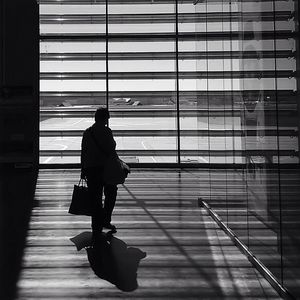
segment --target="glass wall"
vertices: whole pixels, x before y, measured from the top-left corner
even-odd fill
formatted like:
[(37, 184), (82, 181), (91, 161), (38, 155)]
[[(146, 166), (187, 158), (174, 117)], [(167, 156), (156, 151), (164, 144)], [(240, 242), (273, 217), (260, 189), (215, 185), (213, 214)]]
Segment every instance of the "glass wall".
[[(93, 122), (93, 113), (100, 104), (108, 106), (112, 114), (111, 125), (117, 140), (119, 154), (128, 162), (230, 164), (245, 163), (250, 159), (259, 159), (258, 150), (254, 145), (260, 143), (252, 126), (260, 106), (255, 104), (257, 97), (262, 97), (258, 87), (269, 84), (263, 98), (271, 103), (273, 95), (270, 85), (272, 80), (272, 41), (265, 36), (267, 44), (262, 45), (243, 42), (251, 39), (251, 17), (258, 21), (254, 11), (247, 15), (248, 20), (240, 22), (241, 2), (216, 1), (194, 5), (193, 0), (177, 1), (94, 1), (88, 4), (84, 1), (61, 1), (41, 0), (40, 4), (41, 94), (41, 104), (40, 163), (79, 162), (80, 141), (83, 130)], [(273, 146), (275, 140), (271, 137), (263, 141), (265, 146), (260, 146), (266, 154), (265, 160), (276, 156)], [(293, 162), (294, 149), (285, 149), (286, 162)], [(282, 43), (278, 55), (290, 58), (290, 53)], [(288, 78), (291, 74), (290, 70), (281, 70), (280, 75)], [(271, 12), (262, 17), (270, 27)], [(264, 57), (259, 57), (259, 51), (262, 46), (265, 50)], [(292, 131), (285, 131), (285, 138), (290, 140)], [(206, 5), (208, 14), (199, 8)], [(245, 39), (239, 39), (244, 30), (246, 35)], [(285, 97), (289, 97), (290, 90), (285, 91)], [(257, 90), (251, 89), (250, 84), (257, 86)], [(256, 107), (253, 113), (251, 105)], [(246, 30), (240, 28), (242, 23)], [(248, 128), (243, 130), (245, 123)], [(243, 102), (248, 97), (250, 101)]]
[[(233, 166), (235, 171), (224, 168), (222, 178), (216, 178), (212, 169), (211, 174), (209, 204), (247, 247), (275, 276), (294, 296), (299, 297), (300, 264), (299, 255), (300, 241), (299, 237), (300, 227), (299, 223), (300, 209), (298, 202), (300, 193), (299, 152), (299, 43), (298, 3), (294, 1), (239, 1), (218, 0), (214, 1), (197, 1), (196, 13), (203, 16), (204, 23), (196, 23), (196, 50), (205, 53), (203, 59), (197, 58), (197, 72), (206, 72), (206, 78), (197, 82), (197, 91), (202, 93), (198, 100), (198, 125), (207, 127), (208, 131), (205, 142), (209, 155), (206, 159), (211, 163), (221, 162)], [(206, 110), (206, 117), (202, 118), (200, 110)], [(224, 184), (220, 188), (220, 180)]]
[[(83, 130), (93, 123), (93, 112), (100, 105), (106, 105), (112, 113), (111, 126), (116, 137), (119, 154), (128, 162), (175, 163), (233, 164), (257, 161), (276, 164), (277, 151), (276, 112), (275, 105), (277, 97), (281, 106), (288, 106), (284, 99), (295, 99), (295, 80), (294, 75), (295, 61), (293, 57), (294, 43), (289, 25), (292, 24), (288, 1), (277, 1), (283, 5), (275, 17), (282, 27), (274, 45), (273, 11), (270, 7), (272, 1), (263, 1), (256, 6), (250, 1), (226, 1), (198, 2), (196, 6), (192, 0), (178, 1), (94, 1), (88, 4), (84, 1), (59, 1), (41, 0), (40, 5), (40, 52), (41, 116), (40, 163), (79, 162), (80, 141)], [(282, 146), (279, 153), (285, 163), (297, 162), (297, 134), (291, 123), (280, 131)], [(276, 47), (276, 67), (273, 53)], [(287, 108), (284, 113), (288, 116), (291, 112)], [(248, 12), (241, 15), (241, 9)]]

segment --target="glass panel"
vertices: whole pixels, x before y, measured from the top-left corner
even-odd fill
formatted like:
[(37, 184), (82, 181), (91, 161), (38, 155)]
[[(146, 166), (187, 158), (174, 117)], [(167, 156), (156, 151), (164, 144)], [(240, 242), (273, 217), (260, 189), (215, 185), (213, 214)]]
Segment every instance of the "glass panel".
[[(178, 2), (178, 33), (182, 38), (178, 40), (178, 85), (179, 91), (188, 91), (185, 95), (179, 93), (179, 117), (180, 139), (180, 159), (181, 163), (208, 163), (207, 157), (208, 155), (207, 130), (207, 111), (202, 106), (203, 102), (207, 102), (202, 98), (202, 103), (198, 97), (199, 93), (195, 91), (203, 90), (203, 83), (206, 79), (206, 71), (204, 57), (202, 54), (202, 59), (196, 59), (198, 53), (203, 53), (203, 49), (198, 48), (205, 47), (197, 42), (192, 46), (189, 40), (183, 38), (192, 35), (195, 31), (203, 30), (201, 20), (197, 23), (197, 12), (194, 7), (188, 3), (182, 3)], [(201, 119), (199, 119), (198, 113), (201, 109), (203, 113)], [(191, 152), (187, 155), (192, 149), (197, 151), (196, 155)], [(202, 78), (200, 81), (199, 71), (202, 71)], [(183, 115), (183, 111), (187, 112)], [(199, 155), (201, 151), (203, 155)]]
[[(92, 123), (93, 119), (92, 113), (98, 105), (105, 104), (104, 94), (106, 86), (104, 77), (105, 71), (105, 41), (100, 39), (96, 41), (87, 39), (77, 40), (87, 35), (97, 34), (104, 35), (105, 31), (105, 5), (101, 4), (87, 5), (60, 5), (54, 4), (48, 5), (40, 4), (40, 32), (41, 36), (40, 51), (40, 105), (41, 109), (40, 116), (40, 163), (79, 163), (80, 145), (83, 130)], [(77, 39), (64, 39), (62, 35), (70, 35), (77, 35)], [(84, 117), (90, 111), (88, 118)], [(53, 37), (48, 39), (49, 34)]]
[[(300, 246), (300, 228), (299, 224), (300, 214), (299, 198), (300, 194), (300, 170), (296, 163), (299, 163), (299, 127), (300, 123), (299, 96), (299, 58), (299, 5), (298, 1), (289, 1), (290, 12), (295, 16), (289, 20), (289, 27), (297, 33), (295, 40), (290, 41), (289, 46), (294, 55), (289, 59), (292, 71), (298, 71), (298, 77), (295, 72), (289, 79), (291, 84), (295, 84), (294, 93), (289, 98), (279, 94), (277, 96), (279, 139), (279, 144), (280, 150), (287, 149), (295, 153), (289, 157), (284, 156), (280, 156), (279, 160), (279, 164), (281, 207), (281, 228), (282, 258), (283, 269), (282, 271), (283, 283), (297, 299), (300, 297), (300, 288), (299, 284), (300, 276), (300, 262), (299, 258)], [(275, 8), (279, 13), (282, 9), (282, 3), (275, 3)], [(280, 32), (282, 24), (275, 22), (275, 30)], [(290, 136), (285, 136), (282, 132), (290, 130)], [(293, 168), (289, 162), (294, 161)], [(279, 48), (278, 41), (275, 48)], [(277, 58), (277, 65), (279, 65), (279, 58)], [(280, 84), (280, 78), (277, 83)]]
[[(259, 59), (251, 61), (245, 62), (243, 70), (252, 68), (263, 71), (262, 77), (266, 77), (267, 71), (271, 72), (268, 80), (262, 81), (259, 76), (254, 80), (250, 81), (246, 79), (243, 80), (243, 87), (250, 92), (248, 97), (244, 97), (244, 123), (245, 129), (254, 129), (255, 133), (253, 137), (246, 133), (244, 144), (246, 151), (254, 149), (257, 153), (247, 155), (246, 159), (247, 167), (246, 171), (247, 191), (248, 219), (249, 237), (249, 249), (281, 280), (280, 265), (280, 226), (279, 209), (278, 172), (276, 168), (270, 169), (270, 166), (275, 163), (279, 153), (277, 131), (276, 94), (278, 87), (276, 83), (276, 77), (280, 75), (280, 71), (277, 68), (276, 57), (275, 36), (273, 32), (273, 57), (267, 61)], [(244, 30), (253, 31), (253, 37), (248, 40), (243, 40), (243, 52), (252, 51), (258, 52), (255, 47), (259, 42), (263, 51), (263, 33), (269, 31), (274, 32), (274, 19), (269, 22), (265, 22), (263, 8), (258, 18), (258, 11), (255, 20), (251, 15), (243, 16)], [(247, 5), (242, 4), (242, 11), (253, 11), (255, 6), (256, 11), (261, 4), (259, 3), (247, 3)], [(265, 90), (271, 90), (275, 92), (275, 96), (267, 100), (265, 96)], [(268, 130), (269, 124), (273, 130), (273, 134), (269, 134)], [(270, 12), (274, 12), (273, 5), (269, 4)], [(261, 19), (257, 22), (257, 18)]]
[[(175, 1), (168, 4), (110, 4), (108, 8), (109, 16), (109, 45), (108, 49), (109, 55), (108, 59), (109, 83), (109, 108), (112, 112), (123, 110), (130, 111), (132, 115), (110, 119), (110, 126), (117, 136), (117, 151), (127, 161), (152, 163), (171, 162), (177, 162), (177, 137), (175, 113), (176, 109), (176, 97), (175, 42), (174, 38), (160, 41), (155, 38), (155, 34), (169, 35), (174, 34), (175, 26)], [(114, 39), (114, 34), (121, 35), (124, 33), (137, 35), (134, 40), (129, 40), (126, 35), (122, 38)], [(116, 16), (123, 16), (123, 22)], [(160, 112), (164, 112), (164, 117), (160, 117)], [(162, 18), (157, 17), (163, 12)], [(147, 36), (139, 35), (146, 32)], [(113, 94), (119, 95), (115, 98)]]

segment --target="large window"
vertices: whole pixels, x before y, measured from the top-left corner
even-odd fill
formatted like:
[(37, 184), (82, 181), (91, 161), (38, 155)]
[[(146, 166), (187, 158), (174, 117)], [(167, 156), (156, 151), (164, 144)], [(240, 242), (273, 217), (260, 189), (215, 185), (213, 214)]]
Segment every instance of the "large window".
[[(115, 136), (119, 155), (129, 162), (143, 163), (202, 163), (243, 164), (259, 162), (273, 164), (278, 162), (293, 163), (298, 162), (298, 139), (296, 106), (295, 51), (293, 11), (292, 1), (276, 1), (277, 9), (272, 7), (274, 1), (263, 1), (256, 5), (257, 1), (197, 1), (188, 0), (182, 1), (68, 1), (40, 0), (40, 74), (41, 100), (40, 163), (79, 163), (81, 132), (93, 123), (93, 113), (99, 105), (108, 106), (112, 116), (110, 124)], [(278, 123), (284, 117), (284, 122)]]
[[(176, 52), (178, 41), (176, 34), (176, 1), (164, 1), (160, 2), (140, 1), (134, 4), (130, 1), (107, 1), (96, 1), (87, 6), (84, 1), (72, 4), (68, 1), (41, 1), (40, 11), (41, 55), (41, 163), (79, 162), (80, 144), (83, 130), (92, 124), (94, 111), (100, 105), (108, 106), (111, 114), (110, 126), (113, 130), (119, 155), (129, 162), (159, 163), (164, 162), (179, 163), (178, 132), (178, 98)], [(189, 44), (194, 45), (193, 36), (194, 29), (190, 28)], [(188, 17), (194, 15), (193, 4), (189, 1), (186, 5), (191, 7)], [(183, 51), (182, 55), (186, 54), (188, 59), (192, 58), (194, 52)], [(193, 74), (186, 74), (192, 78)], [(190, 112), (186, 111), (186, 117)]]

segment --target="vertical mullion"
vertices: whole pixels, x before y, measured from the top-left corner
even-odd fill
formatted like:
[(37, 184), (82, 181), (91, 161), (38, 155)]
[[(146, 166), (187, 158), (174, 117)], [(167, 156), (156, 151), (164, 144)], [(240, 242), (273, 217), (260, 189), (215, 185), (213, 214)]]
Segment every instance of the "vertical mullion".
[(234, 2), (229, 2), (229, 6), (230, 30), (230, 42), (229, 46), (230, 56), (230, 89), (231, 109), (231, 122), (232, 142), (232, 164), (235, 165), (236, 161), (235, 145), (235, 141), (236, 137), (234, 133), (235, 128), (234, 109), (235, 103), (233, 91), (234, 87), (233, 82), (233, 72), (234, 68), (233, 59), (233, 16), (232, 8), (233, 9), (232, 5), (237, 3)]
[(179, 165), (181, 163), (181, 159), (180, 132), (180, 118), (179, 89), (179, 67), (178, 42), (178, 36), (179, 32), (178, 27), (178, 0), (176, 0), (175, 5), (176, 23), (175, 28), (176, 26), (176, 38), (175, 42), (176, 62), (176, 106), (177, 104), (176, 111), (177, 131), (177, 161)]
[(279, 234), (280, 240), (279, 244), (280, 258), (280, 281), (283, 286), (283, 275), (284, 277), (283, 270), (284, 265), (283, 258), (283, 247), (282, 240), (283, 242), (282, 223), (282, 199), (281, 194), (282, 196), (281, 185), (281, 172), (280, 141), (280, 134), (279, 125), (280, 127), (279, 120), (280, 116), (279, 111), (279, 105), (278, 100), (279, 102), (278, 91), (278, 73), (277, 52), (277, 48), (276, 17), (276, 4), (275, 0), (273, 0), (272, 4), (273, 12), (273, 22), (274, 56), (274, 70), (275, 80), (274, 84), (275, 96), (276, 121), (276, 130), (277, 136), (276, 140), (277, 144), (277, 173), (278, 183), (279, 217)]
[(6, 73), (5, 75), (6, 69), (6, 63), (5, 59), (6, 49), (6, 20), (5, 15), (6, 17), (5, 10), (6, 6), (5, 5), (5, 1), (1, 1), (0, 7), (1, 21), (1, 51), (0, 49), (1, 59), (1, 81), (2, 89), (6, 84)]
[[(248, 174), (250, 161), (250, 158), (248, 163), (246, 153), (244, 158), (242, 153), (242, 159), (244, 159), (246, 167), (243, 171), (245, 184), (246, 202), (246, 238), (247, 242), (246, 246), (250, 249), (250, 236), (249, 215), (249, 195), (250, 191), (249, 184), (249, 176)], [(240, 77), (241, 83), (242, 81), (241, 88), (243, 107), (242, 113), (243, 119), (242, 126), (244, 140), (242, 142), (245, 154), (247, 151), (247, 140), (248, 138), (247, 133), (246, 110), (246, 103), (247, 101), (245, 97), (244, 91), (246, 91), (245, 86), (245, 79)], [(245, 35), (244, 16), (245, 6), (242, 1), (240, 4), (240, 11), (241, 31), (242, 35), (240, 39), (241, 41), (240, 50), (241, 48), (241, 57), (242, 65), (241, 67), (243, 73), (245, 69), (244, 64), (246, 59), (244, 55), (245, 41)]]
[(106, 70), (106, 77), (105, 75), (106, 81), (106, 107), (109, 108), (109, 80), (108, 75), (109, 77), (108, 68), (108, 32), (108, 0), (106, 0), (105, 3), (105, 16), (106, 24), (105, 29), (106, 27), (105, 38), (105, 43), (106, 43), (105, 48), (105, 52)]
[[(295, 2), (294, 0), (294, 5), (295, 25), (295, 31), (297, 34), (295, 39), (296, 47), (295, 49), (296, 53), (296, 68), (297, 72), (296, 81), (297, 93), (299, 93), (300, 89), (300, 81), (299, 77), (300, 69), (300, 57), (299, 53), (300, 49), (300, 41), (299, 37), (300, 33), (300, 6), (299, 2), (297, 0)], [(300, 103), (298, 100), (297, 102), (298, 122), (298, 149), (300, 149), (300, 129), (299, 131), (300, 125)], [(300, 163), (300, 152), (298, 155), (298, 163)]]
[[(210, 103), (209, 84), (209, 49), (208, 30), (208, 9), (209, 11), (208, 1), (206, 1), (205, 4), (205, 43), (206, 59), (205, 57), (206, 65), (206, 91), (207, 119), (208, 137), (207, 135), (208, 147), (208, 152), (209, 166), (211, 163), (211, 152), (210, 127)], [(211, 180), (210, 182), (210, 196), (211, 194)]]

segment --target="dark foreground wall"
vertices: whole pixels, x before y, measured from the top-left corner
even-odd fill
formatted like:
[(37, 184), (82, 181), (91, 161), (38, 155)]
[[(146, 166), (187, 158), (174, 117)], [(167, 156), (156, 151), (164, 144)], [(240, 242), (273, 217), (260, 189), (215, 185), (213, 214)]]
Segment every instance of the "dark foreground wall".
[(19, 272), (28, 221), (32, 204), (38, 163), (38, 129), (39, 102), (38, 98), (39, 84), (39, 45), (38, 6), (35, 0), (1, 0), (0, 5), (0, 138), (0, 299), (7, 300), (14, 298), (15, 285)]
[(1, 19), (0, 32), (1, 36), (0, 59), (0, 152), (0, 162), (7, 163), (29, 163), (36, 166), (38, 161), (38, 127), (39, 103), (38, 99), (39, 85), (39, 41), (38, 8), (37, 2), (33, 0), (21, 1), (23, 0), (13, 1), (5, 0), (1, 2)]

